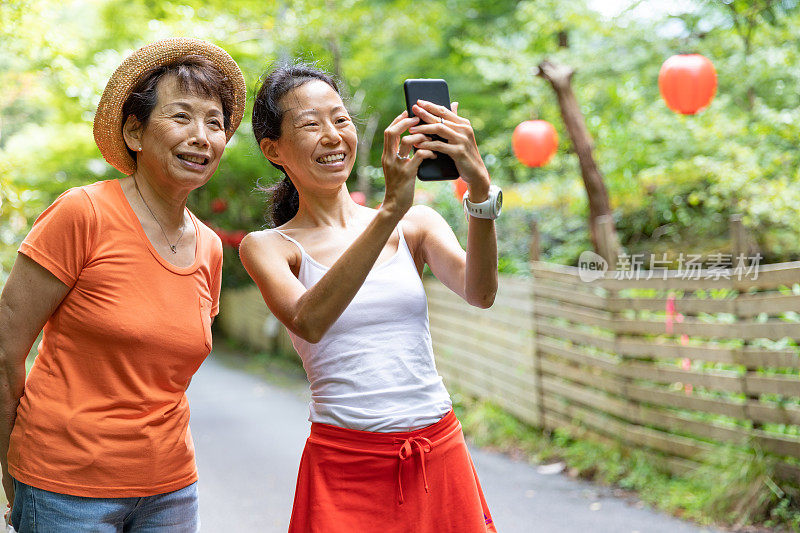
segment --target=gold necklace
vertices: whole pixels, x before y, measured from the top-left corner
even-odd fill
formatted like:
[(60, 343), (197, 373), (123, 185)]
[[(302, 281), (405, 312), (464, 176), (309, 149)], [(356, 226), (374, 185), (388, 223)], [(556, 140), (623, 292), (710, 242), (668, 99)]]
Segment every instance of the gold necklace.
[(182, 224), (180, 230), (180, 234), (175, 244), (171, 244), (163, 227), (160, 222), (144, 199), (142, 194), (138, 186), (136, 178), (133, 178), (134, 180), (135, 187), (142, 201), (152, 216), (159, 226), (173, 254), (177, 254), (177, 247), (184, 233), (185, 228), (185, 224), (182, 219)]

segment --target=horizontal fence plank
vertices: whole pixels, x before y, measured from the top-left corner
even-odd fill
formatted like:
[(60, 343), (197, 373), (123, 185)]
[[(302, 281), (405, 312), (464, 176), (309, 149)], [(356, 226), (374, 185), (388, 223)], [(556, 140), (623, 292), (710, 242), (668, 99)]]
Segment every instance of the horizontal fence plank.
[[(730, 338), (753, 339), (766, 338), (775, 340), (785, 338), (800, 338), (800, 322), (787, 322), (779, 320), (769, 320), (765, 322), (741, 321), (730, 323), (716, 323), (693, 318), (684, 318), (682, 322), (673, 323), (670, 335), (677, 336), (685, 334), (692, 337), (713, 338)], [(534, 305), (534, 316), (540, 319), (558, 318), (585, 325), (603, 328), (624, 335), (667, 335), (665, 321), (659, 320), (613, 318), (611, 314), (564, 303), (551, 303), (537, 300)]]
[[(689, 315), (723, 313), (733, 314), (740, 317), (751, 318), (761, 314), (774, 315), (786, 312), (800, 310), (800, 295), (791, 294), (787, 295), (774, 292), (753, 294), (739, 294), (732, 298), (719, 299), (686, 297), (674, 299), (674, 312)], [(605, 306), (601, 303), (594, 307), (614, 312), (621, 312), (627, 310), (659, 312), (665, 312), (668, 299), (664, 297), (658, 298), (634, 298), (608, 297)], [(544, 294), (544, 296), (555, 298), (568, 302), (572, 301), (569, 293), (559, 293), (551, 296)], [(576, 298), (577, 303), (583, 303), (583, 299)], [(534, 294), (538, 296), (540, 292), (535, 290)]]
[(542, 383), (545, 391), (562, 396), (569, 400), (573, 400), (589, 408), (605, 412), (638, 425), (651, 425), (672, 432), (689, 433), (710, 440), (717, 440), (739, 444), (745, 443), (750, 436), (750, 432), (745, 428), (726, 427), (702, 422), (645, 406), (616, 397), (609, 396), (588, 387), (583, 387), (566, 381), (550, 378), (544, 378)]
[(544, 396), (544, 408), (548, 411), (554, 411), (571, 419), (577, 420), (596, 430), (614, 435), (618, 435), (621, 440), (651, 448), (672, 455), (676, 455), (686, 458), (696, 458), (713, 453), (715, 446), (698, 440), (632, 424), (622, 422), (612, 417), (601, 414), (579, 406)]
[(440, 338), (434, 341), (434, 350), (436, 354), (449, 352), (458, 354), (460, 360), (464, 360), (469, 362), (475, 367), (480, 368), (489, 373), (499, 374), (509, 380), (509, 384), (519, 387), (523, 390), (533, 386), (535, 381), (532, 367), (521, 364), (512, 363), (488, 357), (485, 353), (477, 353), (458, 345), (451, 344)]
[[(770, 339), (795, 338), (800, 338), (800, 323), (788, 322), (777, 320), (769, 320), (765, 322), (741, 321), (730, 323), (713, 323), (691, 318), (686, 318), (681, 322), (673, 323), (673, 330), (671, 334), (677, 336), (684, 334), (695, 337), (714, 338), (730, 338), (751, 339), (766, 338)], [(609, 327), (620, 334), (655, 335), (665, 335), (665, 323), (660, 320), (642, 320), (617, 318)]]
[(735, 281), (736, 288), (742, 289), (772, 287), (784, 286), (789, 287), (800, 282), (800, 261), (773, 264), (759, 265), (757, 271), (757, 280), (744, 279)]
[(752, 421), (762, 423), (770, 423), (790, 425), (800, 425), (800, 407), (793, 405), (785, 405), (761, 402), (757, 400), (751, 400), (746, 403), (746, 409), (745, 411)]
[(800, 396), (800, 377), (796, 376), (766, 376), (762, 375), (748, 374), (746, 381), (747, 392), (754, 394), (775, 394), (785, 396)]
[(694, 419), (678, 414), (641, 405), (624, 399), (606, 395), (596, 390), (549, 377), (543, 378), (542, 385), (545, 391), (579, 402), (588, 408), (601, 411), (643, 426), (654, 426), (658, 429), (676, 433), (686, 433), (708, 440), (739, 445), (745, 445), (753, 441), (766, 450), (779, 455), (800, 457), (800, 438), (774, 435), (740, 426), (727, 426), (711, 422)]
[(719, 346), (690, 344), (682, 345), (679, 341), (670, 339), (649, 339), (638, 337), (619, 336), (613, 346), (609, 351), (632, 357), (649, 358), (685, 358), (724, 363), (734, 365), (742, 365), (750, 368), (767, 367), (800, 368), (800, 356), (793, 350), (768, 350), (752, 347), (728, 348)]
[(518, 350), (507, 350), (485, 341), (483, 339), (465, 335), (461, 335), (457, 332), (449, 328), (441, 328), (432, 323), (431, 330), (434, 347), (438, 345), (457, 351), (463, 350), (481, 358), (489, 364), (494, 363), (517, 370), (528, 372), (532, 377), (535, 364), (532, 342)]
[(543, 338), (540, 338), (537, 343), (537, 349), (540, 353), (545, 354), (552, 355), (566, 359), (575, 363), (586, 365), (612, 373), (620, 374), (620, 365), (618, 362), (606, 357), (597, 356), (586, 352), (576, 347), (567, 345)]
[[(516, 351), (526, 351), (533, 341), (531, 335), (526, 331), (518, 329), (508, 329), (502, 330), (495, 328), (470, 328), (469, 335), (464, 334), (465, 339), (470, 338), (479, 338), (501, 349)], [(460, 332), (466, 331), (467, 327), (464, 322), (463, 317), (459, 318), (451, 314), (437, 313), (430, 315), (429, 320), (430, 326), (445, 330)]]
[(455, 388), (477, 397), (490, 401), (507, 410), (529, 424), (536, 425), (540, 424), (538, 405), (536, 398), (532, 392), (517, 390), (512, 390), (498, 382), (494, 383), (478, 369), (452, 361), (446, 361), (440, 365), (444, 380), (449, 390), (451, 381)]
[[(496, 308), (503, 309), (516, 309), (530, 310), (533, 299), (533, 288), (530, 287), (523, 291), (512, 290), (503, 286), (501, 280), (491, 310)], [(445, 299), (449, 301), (459, 302), (465, 306), (472, 307), (458, 295), (442, 284), (438, 282), (426, 282), (424, 286), (429, 299)], [(478, 308), (474, 309), (483, 310)]]
[(584, 331), (573, 326), (557, 324), (549, 322), (539, 321), (534, 326), (538, 340), (544, 335), (554, 338), (558, 338), (568, 340), (575, 343), (593, 345), (607, 352), (611, 352), (615, 351), (615, 344), (614, 337), (606, 332), (599, 333), (595, 332)]
[(455, 317), (461, 317), (463, 325), (469, 325), (479, 323), (486, 327), (496, 327), (500, 329), (532, 329), (533, 325), (530, 314), (523, 311), (503, 310), (483, 310), (460, 303), (432, 297), (428, 302), (429, 315), (438, 314), (443, 314)]
[[(687, 315), (696, 315), (702, 313), (727, 313), (736, 314), (736, 299), (703, 299), (683, 296), (685, 297), (674, 299), (675, 312)], [(645, 298), (609, 297), (605, 309), (617, 313), (629, 310), (638, 311), (665, 312), (668, 300), (666, 297), (654, 298)]]
[(679, 383), (690, 384), (707, 388), (739, 393), (746, 393), (746, 377), (737, 375), (733, 372), (720, 370), (702, 372), (672, 368), (650, 363), (643, 363), (635, 361), (616, 362), (608, 358), (592, 354), (584, 349), (574, 346), (560, 345), (540, 338), (536, 348), (543, 353), (567, 359), (573, 362), (596, 368), (617, 376), (666, 383)]
[(613, 319), (611, 313), (597, 311), (589, 308), (563, 303), (551, 303), (541, 300), (536, 300), (534, 307), (534, 317), (559, 318), (587, 325), (613, 330)]
[(652, 271), (642, 270), (637, 273), (628, 271), (606, 271), (603, 277), (591, 282), (580, 282), (579, 268), (538, 261), (532, 261), (530, 265), (532, 276), (536, 278), (553, 279), (566, 283), (592, 285), (611, 290), (634, 288), (683, 289), (734, 288), (740, 290), (755, 288), (772, 288), (782, 286), (790, 287), (794, 284), (800, 283), (800, 261), (766, 265), (759, 265), (751, 272), (743, 271), (740, 276), (732, 269), (711, 270), (701, 269), (696, 271), (682, 270)]
[(570, 303), (600, 310), (608, 310), (607, 298), (596, 294), (584, 291), (576, 291), (574, 287), (549, 280), (545, 282), (538, 280), (532, 281), (533, 291), (533, 296), (537, 301), (541, 298)]
[(622, 445), (626, 444), (615, 436), (609, 436), (574, 423), (566, 417), (554, 412), (547, 412), (544, 417), (548, 428), (560, 428), (567, 431), (573, 438), (578, 439), (595, 441), (610, 447), (618, 447), (622, 446), (628, 449), (634, 449), (646, 457), (654, 466), (672, 474), (683, 475), (693, 471), (701, 465), (697, 462), (639, 448)]
[(534, 283), (539, 284), (556, 283), (563, 287), (569, 287), (577, 291), (581, 291), (601, 295), (605, 295), (605, 290), (598, 282), (592, 282), (588, 283), (581, 280), (576, 267), (555, 264), (551, 263), (534, 261), (530, 263), (531, 275)]
[(761, 402), (757, 400), (740, 401), (729, 399), (706, 397), (631, 383), (624, 383), (615, 378), (603, 374), (589, 373), (560, 362), (544, 359), (541, 363), (543, 371), (558, 377), (565, 377), (589, 387), (595, 387), (608, 392), (623, 395), (627, 395), (630, 399), (668, 408), (679, 408), (715, 414), (762, 423), (772, 423), (792, 425), (800, 425), (800, 407), (796, 406)]
[(671, 368), (655, 364), (642, 363), (630, 361), (620, 366), (620, 374), (630, 378), (663, 383), (676, 383), (689, 384), (710, 389), (738, 393), (745, 393), (745, 377), (737, 375), (733, 372), (720, 370), (702, 372), (677, 368)]
[(540, 367), (542, 372), (551, 374), (551, 375), (565, 378), (601, 389), (605, 391), (620, 395), (624, 395), (628, 385), (617, 377), (613, 377), (601, 372), (597, 369), (590, 371), (567, 364), (567, 363), (545, 358), (540, 359)]
[[(529, 308), (533, 297), (533, 287), (529, 279), (525, 284), (515, 283), (510, 283), (506, 277), (501, 277), (498, 281), (498, 288), (495, 298), (493, 307)], [(437, 280), (433, 279), (426, 279), (423, 283), (429, 298), (434, 297), (449, 298), (464, 303), (464, 305), (469, 305), (459, 296)]]

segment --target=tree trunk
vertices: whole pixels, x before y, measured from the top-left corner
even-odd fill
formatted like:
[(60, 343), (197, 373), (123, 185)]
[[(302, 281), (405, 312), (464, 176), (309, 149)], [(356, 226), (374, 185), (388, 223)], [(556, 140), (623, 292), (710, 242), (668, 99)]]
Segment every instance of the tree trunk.
[(538, 67), (537, 75), (542, 77), (550, 83), (556, 93), (563, 120), (576, 153), (579, 159), (582, 177), (586, 188), (589, 206), (589, 223), (591, 239), (595, 251), (608, 261), (610, 269), (615, 267), (619, 251), (619, 240), (611, 216), (610, 200), (601, 174), (593, 157), (593, 142), (586, 126), (585, 121), (571, 86), (571, 80), (575, 70), (570, 67), (545, 60)]

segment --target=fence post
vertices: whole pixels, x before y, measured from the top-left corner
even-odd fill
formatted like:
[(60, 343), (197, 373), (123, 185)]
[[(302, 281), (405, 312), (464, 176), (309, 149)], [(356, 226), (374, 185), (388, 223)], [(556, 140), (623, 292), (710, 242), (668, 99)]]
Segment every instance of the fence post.
[(744, 229), (742, 221), (742, 214), (734, 214), (730, 216), (729, 225), (730, 236), (732, 243), (733, 262), (735, 263), (737, 259), (746, 252), (745, 248), (746, 248)]
[[(730, 216), (729, 223), (732, 252), (733, 253), (732, 264), (735, 268), (741, 263), (744, 267), (744, 257), (749, 256), (750, 252), (755, 248), (750, 241), (749, 236), (743, 222), (743, 218), (741, 214), (734, 214)], [(747, 390), (746, 384), (748, 375), (753, 374), (757, 371), (757, 367), (752, 366), (749, 361), (745, 361), (745, 375), (743, 379), (743, 392), (747, 401), (744, 411), (749, 412), (748, 404), (754, 401), (757, 402), (761, 399), (758, 394), (754, 394)], [(733, 286), (737, 291), (736, 302), (740, 301), (739, 294), (745, 288), (733, 280), (733, 271), (731, 281)], [(754, 430), (758, 430), (763, 427), (761, 423), (755, 421), (751, 421)], [(738, 307), (736, 304), (736, 319), (737, 323), (742, 321)], [(753, 343), (748, 339), (744, 339), (742, 350)]]
[(532, 262), (540, 260), (540, 236), (539, 232), (538, 223), (535, 219), (530, 224), (529, 260)]
[(619, 258), (620, 245), (617, 234), (614, 228), (613, 219), (611, 215), (600, 215), (595, 220), (598, 236), (598, 252), (608, 263), (609, 270), (615, 270), (617, 262)]
[(540, 247), (538, 224), (534, 219), (530, 224), (531, 233), (530, 248), (531, 288), (531, 309), (530, 313), (531, 335), (531, 354), (534, 372), (533, 378), (534, 384), (533, 399), (536, 411), (538, 413), (539, 425), (546, 436), (550, 430), (547, 426), (545, 415), (544, 398), (542, 383), (541, 356), (538, 351), (536, 305), (537, 300), (535, 288), (536, 284), (536, 270), (534, 264), (540, 260)]

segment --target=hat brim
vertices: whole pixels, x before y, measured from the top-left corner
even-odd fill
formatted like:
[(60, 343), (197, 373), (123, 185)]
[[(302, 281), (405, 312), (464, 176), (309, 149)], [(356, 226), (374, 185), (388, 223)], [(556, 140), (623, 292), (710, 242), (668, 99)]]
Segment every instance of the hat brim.
[(226, 136), (229, 141), (241, 122), (245, 110), (246, 88), (244, 77), (239, 67), (229, 54), (220, 47), (199, 39), (185, 38), (173, 38), (159, 41), (142, 47), (126, 58), (111, 76), (102, 94), (94, 120), (93, 129), (95, 141), (101, 153), (107, 162), (124, 174), (129, 175), (136, 171), (136, 162), (129, 154), (122, 133), (123, 120), (122, 107), (133, 89), (145, 73), (155, 67), (172, 63), (188, 55), (197, 55), (208, 59), (222, 74), (232, 90), (234, 101)]

